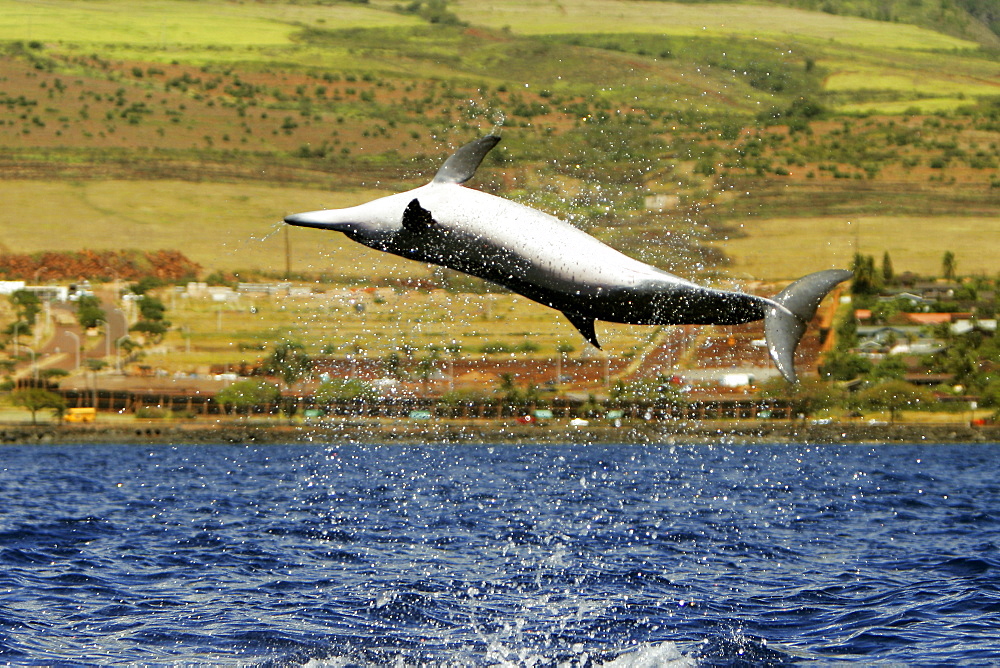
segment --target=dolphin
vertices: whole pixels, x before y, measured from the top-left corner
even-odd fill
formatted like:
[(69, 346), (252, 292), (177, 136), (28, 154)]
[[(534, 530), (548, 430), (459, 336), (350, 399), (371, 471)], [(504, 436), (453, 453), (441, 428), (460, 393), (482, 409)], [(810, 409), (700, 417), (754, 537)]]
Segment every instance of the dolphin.
[(824, 296), (837, 284), (853, 276), (849, 270), (825, 270), (802, 277), (772, 298), (704, 287), (627, 256), (568, 223), (530, 207), (462, 186), (472, 177), (485, 156), (501, 139), (489, 134), (462, 146), (445, 161), (430, 183), (412, 190), (380, 198), (355, 207), (298, 213), (284, 218), (286, 224), (337, 231), (368, 247), (410, 259), (439, 265), (494, 282), (537, 302), (562, 312), (588, 342), (599, 348), (595, 320), (641, 325), (712, 324), (726, 326), (764, 319), (767, 348), (779, 372), (789, 383), (795, 383), (794, 350)]

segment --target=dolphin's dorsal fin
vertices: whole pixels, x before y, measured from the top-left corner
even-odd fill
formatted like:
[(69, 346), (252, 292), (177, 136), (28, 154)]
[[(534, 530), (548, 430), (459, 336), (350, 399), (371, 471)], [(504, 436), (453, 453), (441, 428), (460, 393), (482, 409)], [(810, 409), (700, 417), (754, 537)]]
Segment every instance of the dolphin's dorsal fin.
[(575, 313), (567, 311), (562, 312), (567, 318), (578, 330), (587, 341), (600, 350), (601, 347), (596, 335), (595, 328), (595, 320), (593, 317), (585, 316)]
[(420, 205), (419, 201), (415, 197), (407, 206), (403, 214), (402, 223), (403, 228), (412, 232), (418, 232), (429, 229), (436, 224), (431, 212), (425, 209)]
[(487, 153), (500, 141), (500, 137), (496, 135), (487, 135), (464, 145), (449, 157), (438, 171), (432, 181), (434, 183), (449, 183), (462, 184), (472, 178), (476, 170)]

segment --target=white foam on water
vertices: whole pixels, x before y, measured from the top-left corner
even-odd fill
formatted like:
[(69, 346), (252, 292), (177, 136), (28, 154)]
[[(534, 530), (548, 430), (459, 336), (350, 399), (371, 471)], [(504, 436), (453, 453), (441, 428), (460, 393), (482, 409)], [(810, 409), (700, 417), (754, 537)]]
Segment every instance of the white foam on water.
[[(583, 646), (575, 647), (573, 656), (562, 658), (558, 666), (568, 668), (583, 668), (589, 666), (595, 668), (695, 668), (697, 660), (684, 654), (673, 641), (665, 641), (657, 644), (646, 643), (607, 662), (593, 656)], [(388, 661), (383, 665), (390, 665), (394, 668), (412, 668), (433, 666), (437, 668), (450, 668), (459, 666), (478, 665), (493, 668), (528, 668), (551, 664), (552, 658), (533, 650), (518, 651), (495, 642), (487, 650), (480, 662), (465, 654), (461, 659), (445, 659), (439, 662), (428, 663), (424, 660), (413, 664), (403, 657), (399, 657), (394, 661)], [(312, 659), (303, 664), (303, 668), (342, 668), (359, 665), (356, 660), (346, 657), (331, 657), (324, 659)]]
[(608, 662), (597, 664), (603, 668), (690, 668), (696, 666), (697, 662), (694, 658), (684, 655), (674, 642), (666, 641), (655, 645), (645, 645), (634, 651), (622, 655)]

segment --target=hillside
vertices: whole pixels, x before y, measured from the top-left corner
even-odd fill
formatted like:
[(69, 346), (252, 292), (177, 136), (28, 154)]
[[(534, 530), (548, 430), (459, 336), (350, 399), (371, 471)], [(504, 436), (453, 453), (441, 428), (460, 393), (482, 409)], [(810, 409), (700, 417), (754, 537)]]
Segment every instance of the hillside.
[[(853, 253), (889, 250), (901, 265), (934, 274), (944, 242), (958, 252), (964, 271), (995, 271), (994, 253), (983, 253), (982, 239), (999, 238), (1000, 63), (992, 4), (813, 2), (758, 4), (591, 0), (573, 3), (417, 2), (398, 12), (396, 2), (256, 2), (136, 0), (125, 13), (112, 0), (55, 0), (42, 4), (0, 0), (0, 243), (12, 253), (93, 248), (177, 249), (209, 271), (262, 270), (279, 274), (289, 268), (277, 222), (287, 212), (340, 205), (420, 183), (455, 145), (502, 125), (504, 142), (481, 171), (476, 186), (565, 215), (616, 247), (687, 276), (722, 273), (744, 278), (783, 279), (813, 268), (847, 265)], [(293, 272), (331, 273), (347, 283), (432, 274), (429, 269), (371, 253), (340, 240), (297, 229), (289, 234)]]

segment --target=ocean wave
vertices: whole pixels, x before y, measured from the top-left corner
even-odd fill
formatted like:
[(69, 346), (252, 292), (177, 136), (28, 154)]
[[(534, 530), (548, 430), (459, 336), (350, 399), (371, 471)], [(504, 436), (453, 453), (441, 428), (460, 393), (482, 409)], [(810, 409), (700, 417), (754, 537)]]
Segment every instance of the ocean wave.
[(802, 445), (718, 446), (337, 447), (338, 457), (304, 446), (247, 448), (82, 446), (6, 447), (0, 492), (0, 659), (19, 664), (189, 664), (395, 666), (776, 666), (839, 662), (921, 665), (987, 665), (996, 659), (995, 639), (1000, 633), (1000, 554), (994, 534), (1000, 491), (991, 474), (997, 446), (894, 446), (883, 448)]

